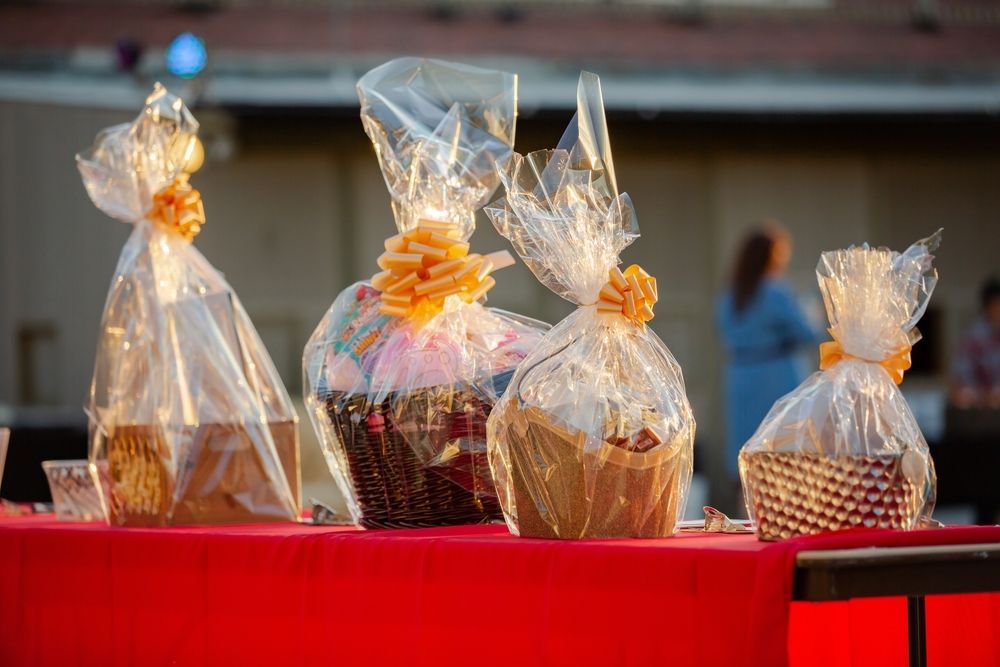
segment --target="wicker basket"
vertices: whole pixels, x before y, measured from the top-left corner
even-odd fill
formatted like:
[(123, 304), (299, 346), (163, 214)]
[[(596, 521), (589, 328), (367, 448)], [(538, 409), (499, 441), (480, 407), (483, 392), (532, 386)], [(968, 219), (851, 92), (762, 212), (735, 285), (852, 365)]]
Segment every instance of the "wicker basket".
[(876, 457), (854, 456), (829, 457), (817, 454), (757, 452), (740, 454), (740, 464), (747, 504), (756, 520), (758, 536), (764, 540), (784, 539), (796, 536), (861, 527), (907, 529), (912, 528), (919, 518), (921, 491), (904, 473), (906, 455)]
[(328, 392), (317, 398), (325, 407), (328, 424), (334, 431), (336, 444), (341, 447), (361, 514), (360, 525), (370, 528), (426, 527), (495, 522), (503, 518), (489, 470), (485, 447), (485, 425), (491, 408), (469, 389), (451, 395), (451, 409), (435, 424), (427, 425), (443, 441), (456, 441), (459, 437), (466, 446), (449, 458), (446, 465), (431, 467), (423, 464), (406, 437), (407, 430), (417, 428), (423, 396), (440, 396), (440, 388), (410, 391), (405, 405), (413, 417), (393, 414), (394, 394), (377, 404), (370, 403), (366, 395)]

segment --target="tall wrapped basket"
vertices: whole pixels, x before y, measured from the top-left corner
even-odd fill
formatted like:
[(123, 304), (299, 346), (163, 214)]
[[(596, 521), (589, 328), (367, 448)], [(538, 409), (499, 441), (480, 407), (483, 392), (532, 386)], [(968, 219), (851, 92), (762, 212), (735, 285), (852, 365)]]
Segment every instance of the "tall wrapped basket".
[(307, 403), (332, 473), (346, 499), (353, 521), (365, 527), (420, 527), (489, 522), (503, 519), (486, 453), (486, 420), (517, 366), (543, 334), (544, 324), (482, 305), (495, 281), (490, 273), (514, 262), (506, 252), (481, 255), (470, 251), (469, 239), (475, 227), (475, 214), (499, 184), (495, 165), (511, 154), (516, 116), (516, 77), (512, 74), (438, 61), (407, 58), (389, 62), (367, 73), (358, 83), (363, 125), (374, 144), (390, 195), (398, 233), (386, 239), (376, 275), (341, 292), (306, 346), (303, 363)]

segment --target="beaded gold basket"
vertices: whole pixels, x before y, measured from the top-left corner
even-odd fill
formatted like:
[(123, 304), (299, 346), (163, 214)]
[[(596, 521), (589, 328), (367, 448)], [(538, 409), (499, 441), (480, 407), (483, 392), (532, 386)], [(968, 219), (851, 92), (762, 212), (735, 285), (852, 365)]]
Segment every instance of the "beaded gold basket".
[(815, 454), (763, 452), (744, 453), (740, 453), (740, 467), (747, 504), (756, 522), (758, 535), (763, 540), (787, 539), (791, 537), (852, 528), (883, 528), (910, 529), (918, 522), (921, 505), (921, 490), (904, 472), (907, 455), (920, 456), (915, 452), (892, 456), (843, 456), (831, 457)]

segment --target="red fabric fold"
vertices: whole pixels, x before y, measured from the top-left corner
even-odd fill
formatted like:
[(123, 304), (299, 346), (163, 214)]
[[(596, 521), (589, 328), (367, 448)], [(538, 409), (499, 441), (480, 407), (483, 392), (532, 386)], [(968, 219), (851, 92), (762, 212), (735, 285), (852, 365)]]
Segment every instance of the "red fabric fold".
[[(280, 525), (123, 529), (94, 524), (65, 524), (37, 517), (0, 520), (0, 665), (327, 665), (395, 664), (416, 665), (700, 665), (906, 665), (905, 606), (899, 599), (792, 605), (790, 595), (795, 554), (804, 549), (999, 542), (1000, 528), (974, 527), (904, 533), (860, 531), (763, 544), (750, 535), (684, 534), (672, 539), (565, 542), (514, 538), (498, 526), (367, 532), (349, 528)], [(954, 664), (946, 656), (961, 655), (963, 665), (997, 665), (999, 656), (1000, 596), (996, 595), (936, 596), (927, 601), (931, 665)]]

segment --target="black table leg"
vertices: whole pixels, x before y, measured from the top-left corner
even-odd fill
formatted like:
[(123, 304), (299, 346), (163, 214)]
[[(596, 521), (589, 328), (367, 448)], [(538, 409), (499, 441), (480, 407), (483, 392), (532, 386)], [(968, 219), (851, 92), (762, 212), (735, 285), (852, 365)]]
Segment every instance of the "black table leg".
[(907, 597), (907, 611), (909, 658), (909, 667), (927, 667), (926, 640), (926, 619), (925, 597), (920, 595)]

